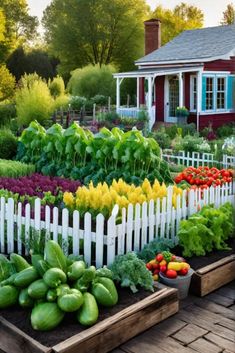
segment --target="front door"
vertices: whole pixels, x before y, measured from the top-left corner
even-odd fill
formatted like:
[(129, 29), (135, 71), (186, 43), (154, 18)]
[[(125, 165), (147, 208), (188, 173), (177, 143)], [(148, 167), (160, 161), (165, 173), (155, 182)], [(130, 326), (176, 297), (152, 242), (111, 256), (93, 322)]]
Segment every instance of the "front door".
[(166, 76), (165, 95), (166, 108), (165, 111), (165, 121), (168, 122), (176, 123), (177, 122), (176, 113), (176, 109), (179, 105), (179, 81), (178, 76), (168, 76), (167, 78)]

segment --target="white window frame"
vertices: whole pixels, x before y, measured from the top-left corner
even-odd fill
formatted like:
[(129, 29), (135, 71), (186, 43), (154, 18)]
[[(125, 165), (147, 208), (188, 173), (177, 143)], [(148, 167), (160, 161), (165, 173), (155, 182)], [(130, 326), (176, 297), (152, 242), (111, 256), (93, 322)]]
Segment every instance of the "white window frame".
[[(212, 89), (213, 99), (213, 105), (212, 109), (206, 109), (206, 95), (205, 98), (205, 112), (216, 112), (216, 100), (215, 102), (216, 96), (216, 75), (205, 75), (206, 81), (208, 77), (213, 79)], [(207, 92), (207, 91), (206, 89), (205, 92), (205, 96)]]
[[(227, 102), (228, 86), (228, 76), (226, 75), (218, 74), (216, 75), (215, 76), (216, 83), (215, 94), (215, 103), (216, 111), (218, 112), (222, 112), (227, 110)], [(225, 81), (224, 86), (224, 95), (225, 107), (223, 108), (218, 109), (217, 106), (217, 101), (218, 85), (218, 78), (224, 78)]]
[[(195, 104), (197, 108), (197, 98), (195, 103), (194, 101), (194, 93), (196, 93), (196, 98), (197, 96), (197, 87), (198, 83), (197, 76), (195, 75), (190, 75), (190, 111), (192, 112), (196, 112), (197, 109), (195, 108), (194, 107)], [(194, 79), (196, 79), (196, 91), (194, 91)]]

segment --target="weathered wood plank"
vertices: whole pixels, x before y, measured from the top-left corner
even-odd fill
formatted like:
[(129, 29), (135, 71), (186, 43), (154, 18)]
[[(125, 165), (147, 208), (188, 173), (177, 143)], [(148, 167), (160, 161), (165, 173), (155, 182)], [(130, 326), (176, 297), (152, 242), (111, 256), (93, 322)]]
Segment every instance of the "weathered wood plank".
[(225, 318), (221, 319), (218, 324), (218, 325), (222, 326), (231, 330), (235, 330), (235, 325), (234, 320), (229, 319)]
[(218, 353), (222, 352), (222, 348), (217, 346), (214, 344), (210, 342), (209, 342), (203, 338), (200, 338), (198, 339), (190, 344), (189, 343), (189, 347), (193, 349), (198, 352), (203, 353), (201, 352), (210, 353)]
[(227, 286), (219, 289), (218, 288), (217, 294), (219, 294), (228, 298), (230, 298), (234, 300), (235, 300), (235, 293), (234, 289), (228, 288)]
[(213, 343), (214, 343), (220, 347), (224, 349), (227, 349), (233, 352), (234, 352), (234, 343), (219, 336), (212, 333), (208, 333), (205, 337), (207, 340)]
[(216, 293), (211, 293), (206, 296), (206, 299), (220, 305), (227, 307), (231, 306), (234, 302), (234, 300), (230, 298), (220, 295)]
[(150, 334), (152, 335), (156, 335), (160, 333), (164, 336), (168, 336), (172, 335), (187, 325), (188, 324), (178, 319), (174, 316), (170, 319), (172, 320), (166, 320), (156, 325), (149, 330)]
[(149, 335), (149, 331), (144, 334), (138, 336), (126, 343), (123, 347), (127, 352), (134, 353), (170, 353), (168, 352), (175, 353), (196, 353), (191, 348), (185, 347), (171, 337), (166, 337), (160, 333), (157, 335)]
[(227, 256), (217, 261), (198, 270), (197, 271), (198, 274), (203, 275), (213, 270), (219, 268), (217, 267), (223, 266), (228, 263), (231, 262), (235, 261), (235, 254), (231, 254), (233, 255)]
[(195, 272), (192, 278), (190, 289), (195, 294), (200, 296), (204, 296), (211, 292), (232, 281), (235, 279), (235, 260), (234, 258), (229, 262), (219, 266), (219, 261), (214, 263), (213, 265), (218, 265), (212, 269), (204, 271), (204, 269), (208, 268), (207, 266)]
[(183, 343), (187, 345), (192, 342), (199, 338), (204, 336), (207, 332), (208, 334), (208, 330), (203, 329), (193, 324), (188, 324), (177, 332), (172, 337)]
[(84, 353), (103, 353), (107, 352), (152, 326), (177, 312), (179, 307), (177, 295), (177, 290), (164, 288), (139, 302), (125, 309), (109, 318), (82, 332), (53, 347), (52, 348), (54, 352), (61, 353), (76, 353), (80, 351)]
[(44, 353), (48, 353), (53, 351), (49, 348), (44, 346), (32, 338), (0, 316), (0, 349), (8, 353)]
[(231, 318), (229, 319), (235, 320), (235, 315), (233, 311), (228, 308), (226, 308), (222, 306), (209, 301), (204, 298), (205, 299), (197, 298), (196, 298), (194, 302), (196, 305), (202, 308), (204, 308), (212, 312), (220, 315), (226, 318)]

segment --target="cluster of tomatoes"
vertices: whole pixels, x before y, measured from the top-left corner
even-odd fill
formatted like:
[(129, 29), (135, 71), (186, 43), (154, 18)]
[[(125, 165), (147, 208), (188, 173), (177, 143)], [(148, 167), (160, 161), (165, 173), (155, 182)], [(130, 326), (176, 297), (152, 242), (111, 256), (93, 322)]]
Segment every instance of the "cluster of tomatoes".
[(206, 166), (201, 166), (197, 168), (191, 167), (186, 168), (183, 172), (178, 174), (174, 179), (177, 184), (185, 182), (191, 185), (198, 187), (202, 188), (200, 189), (211, 187), (209, 186), (214, 186), (223, 185), (223, 184), (232, 182), (233, 174), (233, 170), (229, 169), (224, 169), (220, 170), (214, 167), (210, 168)]
[(153, 259), (146, 264), (147, 269), (152, 272), (153, 280), (156, 281), (159, 279), (159, 274), (160, 272), (165, 276), (168, 278), (176, 278), (178, 275), (183, 276), (187, 275), (189, 268), (190, 270), (190, 264), (186, 263), (184, 259), (176, 256), (167, 251), (163, 251), (162, 253), (156, 255), (155, 259)]

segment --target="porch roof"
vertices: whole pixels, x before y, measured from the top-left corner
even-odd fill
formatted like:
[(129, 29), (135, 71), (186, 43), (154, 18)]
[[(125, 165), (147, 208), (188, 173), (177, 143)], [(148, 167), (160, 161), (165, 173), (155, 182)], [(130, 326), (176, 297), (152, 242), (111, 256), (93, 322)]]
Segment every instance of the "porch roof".
[(202, 63), (197, 65), (191, 66), (166, 67), (151, 68), (145, 69), (141, 69), (134, 71), (119, 73), (117, 73), (113, 74), (114, 78), (135, 78), (146, 77), (144, 78), (150, 77), (155, 78), (153, 77), (168, 75), (172, 75), (185, 72), (194, 72), (201, 71), (203, 67)]

